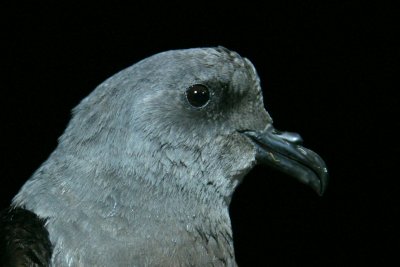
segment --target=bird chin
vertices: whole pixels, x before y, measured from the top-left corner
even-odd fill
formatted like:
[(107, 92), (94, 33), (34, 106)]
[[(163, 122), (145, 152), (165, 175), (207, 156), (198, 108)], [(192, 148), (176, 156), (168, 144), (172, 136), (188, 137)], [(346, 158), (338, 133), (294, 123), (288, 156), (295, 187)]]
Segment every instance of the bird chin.
[(302, 141), (301, 137), (297, 134), (277, 131), (271, 125), (262, 131), (251, 131), (247, 130), (241, 132), (245, 135), (252, 141), (256, 148), (256, 159), (258, 164), (265, 164), (281, 171), (295, 178), (301, 182), (308, 185), (320, 195), (322, 195), (326, 188), (328, 180), (328, 174), (326, 166), (322, 158), (314, 152), (300, 145)]

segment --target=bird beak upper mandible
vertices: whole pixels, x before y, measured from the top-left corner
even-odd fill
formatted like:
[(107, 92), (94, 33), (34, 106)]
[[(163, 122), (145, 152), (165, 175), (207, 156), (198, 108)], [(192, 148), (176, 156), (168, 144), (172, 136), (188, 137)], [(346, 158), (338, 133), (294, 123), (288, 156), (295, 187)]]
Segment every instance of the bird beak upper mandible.
[(263, 131), (240, 131), (245, 135), (253, 142), (256, 147), (256, 157), (257, 163), (269, 165), (282, 171), (294, 177), (303, 183), (307, 184), (313, 188), (319, 195), (323, 194), (326, 188), (328, 180), (328, 173), (326, 165), (321, 157), (313, 151), (302, 146), (303, 140), (299, 134), (287, 132), (281, 132), (277, 130), (270, 123)]

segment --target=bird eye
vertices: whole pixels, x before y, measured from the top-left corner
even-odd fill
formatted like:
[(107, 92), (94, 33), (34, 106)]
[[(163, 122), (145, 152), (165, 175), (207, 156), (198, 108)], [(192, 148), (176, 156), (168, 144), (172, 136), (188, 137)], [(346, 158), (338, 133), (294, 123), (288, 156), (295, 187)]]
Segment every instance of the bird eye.
[(190, 86), (186, 91), (186, 97), (188, 101), (193, 107), (197, 107), (197, 108), (205, 106), (209, 101), (210, 97), (210, 93), (207, 87), (203, 85), (199, 84), (197, 84)]

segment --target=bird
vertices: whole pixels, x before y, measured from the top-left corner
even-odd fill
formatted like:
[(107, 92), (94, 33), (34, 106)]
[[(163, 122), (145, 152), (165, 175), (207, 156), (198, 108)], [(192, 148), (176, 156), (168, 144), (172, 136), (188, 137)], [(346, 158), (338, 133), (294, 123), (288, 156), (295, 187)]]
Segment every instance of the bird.
[(320, 156), (302, 145), (303, 141), (299, 134), (279, 131), (274, 128), (272, 119), (264, 106), (260, 79), (253, 64), (246, 58), (222, 46), (214, 47), (179, 49), (159, 53), (144, 59), (112, 76), (99, 85), (72, 110), (72, 117), (63, 134), (59, 137), (57, 147), (27, 181), (13, 199), (9, 208), (2, 213), (0, 221), (0, 241), (3, 266), (112, 266), (236, 266), (231, 223), (228, 210), (234, 191), (249, 171), (257, 164), (265, 164), (282, 171), (314, 189), (320, 195), (324, 194), (328, 179), (326, 164)]

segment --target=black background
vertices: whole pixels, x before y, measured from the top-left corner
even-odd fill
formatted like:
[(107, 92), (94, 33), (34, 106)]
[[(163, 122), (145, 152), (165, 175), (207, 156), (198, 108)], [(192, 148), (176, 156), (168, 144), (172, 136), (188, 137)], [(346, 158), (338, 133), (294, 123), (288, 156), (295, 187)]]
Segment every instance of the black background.
[(101, 82), (118, 71), (152, 54), (171, 49), (222, 45), (250, 59), (255, 65), (261, 78), (266, 108), (274, 119), (275, 128), (302, 133), (306, 146), (319, 153), (325, 160), (329, 168), (331, 180), (326, 195), (319, 197), (307, 187), (280, 173), (265, 167), (255, 167), (234, 195), (231, 210), (237, 260), (240, 266), (316, 266), (381, 265), (390, 262), (399, 246), (397, 225), (393, 219), (399, 215), (398, 188), (394, 183), (398, 175), (395, 155), (398, 139), (395, 127), (398, 121), (394, 110), (399, 101), (391, 92), (396, 89), (393, 83), (399, 52), (398, 42), (399, 30), (392, 7), (378, 4), (371, 6), (350, 1), (328, 4), (324, 1), (301, 1), (294, 3), (283, 1), (258, 5), (249, 2), (237, 4), (221, 4), (201, 2), (165, 3), (136, 2), (132, 7), (115, 3), (101, 4), (96, 2), (71, 5), (47, 4), (32, 0), (30, 4), (1, 4), (1, 76), (1, 207), (7, 206), (20, 187), (53, 150), (70, 117), (70, 110)]

